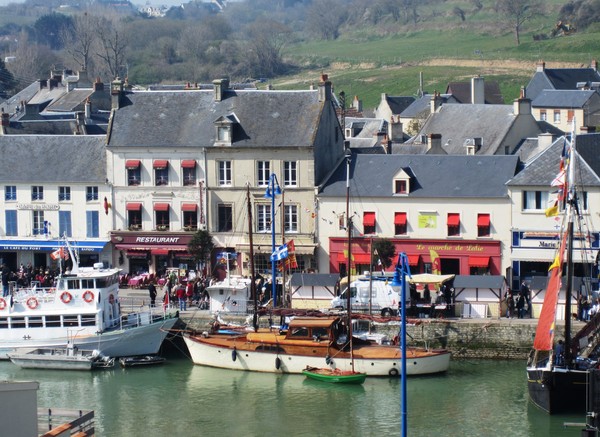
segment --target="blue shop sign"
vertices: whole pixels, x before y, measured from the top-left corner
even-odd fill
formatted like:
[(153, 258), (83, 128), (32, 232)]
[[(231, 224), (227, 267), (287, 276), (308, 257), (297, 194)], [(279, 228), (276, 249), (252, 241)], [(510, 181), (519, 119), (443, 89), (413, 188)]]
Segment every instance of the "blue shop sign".
[[(64, 241), (60, 240), (0, 240), (0, 250), (9, 251), (52, 251), (65, 246)], [(101, 252), (108, 241), (70, 241), (71, 246), (76, 250), (80, 252)]]

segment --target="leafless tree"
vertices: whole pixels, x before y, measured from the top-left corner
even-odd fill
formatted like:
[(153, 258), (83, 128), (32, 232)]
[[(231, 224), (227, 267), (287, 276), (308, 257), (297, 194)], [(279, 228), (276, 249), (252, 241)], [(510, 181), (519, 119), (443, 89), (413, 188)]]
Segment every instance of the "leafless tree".
[(96, 30), (99, 25), (99, 17), (85, 13), (74, 16), (73, 29), (63, 29), (60, 36), (66, 51), (73, 59), (78, 66), (84, 70), (89, 71), (93, 53), (93, 46), (97, 36)]
[(41, 78), (49, 76), (50, 71), (54, 65), (62, 64), (62, 59), (47, 46), (31, 43), (26, 32), (22, 32), (19, 36), (17, 48), (15, 52), (15, 61), (7, 64), (7, 68), (13, 75), (18, 84), (16, 88), (20, 90)]
[(523, 24), (535, 16), (543, 13), (543, 4), (538, 0), (497, 0), (495, 5), (499, 13), (507, 19), (511, 28), (513, 29), (517, 46), (520, 45), (520, 34)]
[(102, 61), (104, 69), (111, 78), (122, 77), (126, 76), (126, 70), (124, 69), (127, 44), (128, 43), (126, 34), (120, 20), (113, 18), (102, 18), (97, 29), (98, 39), (98, 43), (95, 55)]
[(339, 35), (340, 26), (343, 24), (347, 17), (347, 9), (337, 0), (315, 0), (308, 10), (307, 29), (311, 34), (318, 35), (321, 39), (330, 40), (335, 40)]
[(248, 39), (247, 54), (246, 59), (248, 74), (259, 76), (271, 77), (284, 72), (285, 68), (282, 58), (282, 51), (291, 33), (288, 27), (280, 23), (267, 19), (261, 19), (249, 25), (247, 29)]

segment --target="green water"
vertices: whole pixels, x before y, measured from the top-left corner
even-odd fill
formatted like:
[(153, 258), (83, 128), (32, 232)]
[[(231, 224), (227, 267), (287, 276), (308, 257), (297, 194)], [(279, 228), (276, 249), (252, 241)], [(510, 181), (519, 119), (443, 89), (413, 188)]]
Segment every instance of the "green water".
[[(0, 362), (0, 380), (39, 380), (38, 406), (95, 410), (96, 436), (383, 436), (400, 435), (400, 379), (370, 378), (361, 386), (342, 386), (310, 381), (299, 375), (279, 375), (229, 371), (195, 366), (185, 358), (178, 358), (156, 367), (92, 371), (46, 371), (21, 369), (9, 362)], [(524, 363), (513, 361), (452, 361), (450, 371), (445, 375), (409, 378), (408, 383), (408, 428), (410, 436), (580, 436), (580, 428), (564, 428), (563, 422), (583, 422), (586, 418), (577, 416), (549, 416), (528, 404)]]

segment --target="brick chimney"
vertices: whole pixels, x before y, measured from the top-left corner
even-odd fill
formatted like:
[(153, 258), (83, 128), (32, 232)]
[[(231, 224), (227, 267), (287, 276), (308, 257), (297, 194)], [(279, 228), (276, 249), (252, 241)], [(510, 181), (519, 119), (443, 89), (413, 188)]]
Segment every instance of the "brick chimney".
[(358, 112), (362, 112), (362, 100), (360, 100), (359, 101), (358, 96), (354, 96), (354, 99), (352, 103), (352, 107)]
[(432, 114), (436, 112), (438, 112), (437, 111), (441, 105), (441, 96), (439, 92), (435, 90), (432, 96), (431, 95), (430, 110)]
[(319, 102), (331, 101), (332, 87), (331, 81), (328, 80), (328, 74), (322, 74), (320, 79), (318, 91), (318, 98)]
[(229, 88), (229, 79), (225, 78), (224, 78), (213, 80), (213, 82), (214, 98), (216, 102), (219, 102), (225, 99), (225, 93)]
[(99, 77), (98, 76), (93, 84), (93, 91), (96, 92), (100, 91), (104, 91), (104, 85), (102, 81), (101, 81)]
[(513, 111), (515, 116), (520, 115), (532, 115), (531, 104), (531, 100), (526, 97), (526, 91), (525, 87), (521, 87), (520, 98), (515, 100), (513, 104)]
[(123, 91), (123, 83), (118, 76), (111, 84), (111, 109), (120, 109), (120, 101)]
[(4, 108), (0, 108), (0, 127), (5, 128), (5, 127), (9, 127), (10, 121), (10, 117), (9, 113), (5, 112), (4, 109)]
[(537, 63), (536, 72), (541, 72), (545, 71), (545, 63), (544, 61), (540, 61)]
[(484, 78), (480, 76), (471, 78), (471, 104), (485, 104), (485, 89)]

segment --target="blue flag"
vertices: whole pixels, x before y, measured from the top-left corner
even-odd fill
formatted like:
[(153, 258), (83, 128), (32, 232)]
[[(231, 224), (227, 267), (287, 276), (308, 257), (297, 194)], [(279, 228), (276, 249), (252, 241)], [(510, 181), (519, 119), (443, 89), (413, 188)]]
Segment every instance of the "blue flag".
[(280, 261), (288, 257), (288, 249), (287, 244), (283, 244), (275, 249), (270, 258), (271, 261)]

